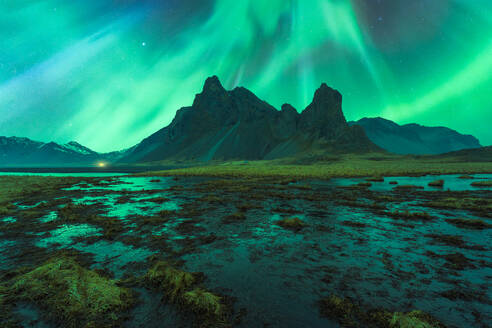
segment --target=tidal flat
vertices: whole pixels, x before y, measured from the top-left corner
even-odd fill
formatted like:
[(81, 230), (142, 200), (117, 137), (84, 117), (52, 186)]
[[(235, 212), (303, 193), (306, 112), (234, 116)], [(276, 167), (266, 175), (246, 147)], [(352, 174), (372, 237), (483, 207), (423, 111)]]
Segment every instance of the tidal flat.
[(0, 326), (5, 327), (488, 327), (492, 319), (492, 251), (492, 191), (490, 174), (473, 174), (465, 179), (462, 171), (454, 175), (382, 176), (324, 179), (279, 176), (215, 177), (194, 176), (42, 177), (0, 176)]

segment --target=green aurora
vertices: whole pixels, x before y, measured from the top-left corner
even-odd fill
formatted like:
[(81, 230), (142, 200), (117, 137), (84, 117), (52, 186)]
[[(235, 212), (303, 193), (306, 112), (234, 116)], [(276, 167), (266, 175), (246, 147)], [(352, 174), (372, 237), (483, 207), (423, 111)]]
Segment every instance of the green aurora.
[(344, 109), (347, 119), (381, 116), (401, 124), (413, 122), (428, 125), (442, 125), (477, 136), (483, 145), (492, 145), (492, 0), (232, 0), (96, 0), (72, 1), (50, 0), (0, 0), (0, 135), (24, 136), (38, 140), (64, 142), (75, 140), (97, 151), (110, 151), (129, 147), (171, 122), (177, 109), (191, 104), (207, 76), (217, 74), (227, 88), (244, 86), (277, 108), (287, 101), (300, 111), (309, 103), (316, 88), (324, 81), (344, 95)]

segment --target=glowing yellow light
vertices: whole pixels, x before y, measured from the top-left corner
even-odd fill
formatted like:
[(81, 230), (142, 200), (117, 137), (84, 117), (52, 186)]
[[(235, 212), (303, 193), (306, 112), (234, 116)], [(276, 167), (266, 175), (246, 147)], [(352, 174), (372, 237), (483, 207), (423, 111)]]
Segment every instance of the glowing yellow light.
[(106, 163), (102, 162), (100, 162), (96, 165), (99, 167), (105, 167), (106, 165)]

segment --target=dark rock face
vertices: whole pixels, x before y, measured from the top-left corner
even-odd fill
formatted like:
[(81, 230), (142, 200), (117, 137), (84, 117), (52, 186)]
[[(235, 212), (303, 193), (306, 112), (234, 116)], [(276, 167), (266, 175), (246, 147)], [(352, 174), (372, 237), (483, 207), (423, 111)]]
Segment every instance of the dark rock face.
[(122, 161), (133, 162), (146, 162), (168, 159), (209, 160), (216, 159), (220, 160), (239, 159), (252, 160), (276, 158), (290, 156), (309, 150), (321, 141), (327, 150), (356, 152), (363, 151), (379, 151), (380, 149), (367, 138), (362, 130), (348, 126), (341, 108), (342, 98), (340, 93), (323, 84), (316, 92), (312, 103), (300, 114), (291, 105), (285, 104), (280, 111), (258, 98), (247, 89), (240, 87), (230, 91), (225, 90), (217, 77), (213, 76), (207, 79), (201, 93), (196, 96), (192, 106), (181, 108), (170, 125), (162, 129), (144, 140), (133, 149), (129, 156), (125, 157)]
[(316, 91), (312, 103), (300, 114), (300, 130), (306, 133), (313, 133), (322, 138), (331, 139), (335, 138), (343, 129), (347, 127), (347, 123), (342, 110), (342, 95), (337, 91), (329, 87), (323, 83), (320, 88)]
[(369, 139), (382, 148), (390, 152), (398, 154), (406, 154), (425, 155), (440, 154), (465, 149), (480, 148), (481, 146), (478, 139), (470, 135), (463, 135), (451, 129), (443, 127), (428, 127), (415, 124), (399, 125), (391, 121), (381, 118), (364, 118), (356, 122), (350, 122), (349, 125), (357, 125), (362, 126)]

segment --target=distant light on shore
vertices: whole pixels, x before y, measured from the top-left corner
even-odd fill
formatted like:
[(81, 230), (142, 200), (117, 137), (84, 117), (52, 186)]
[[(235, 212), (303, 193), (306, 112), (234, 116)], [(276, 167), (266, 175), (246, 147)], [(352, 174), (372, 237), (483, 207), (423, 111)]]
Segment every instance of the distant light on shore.
[(101, 167), (106, 167), (107, 165), (107, 164), (103, 162), (99, 162), (98, 164), (97, 162), (97, 166), (103, 168)]

